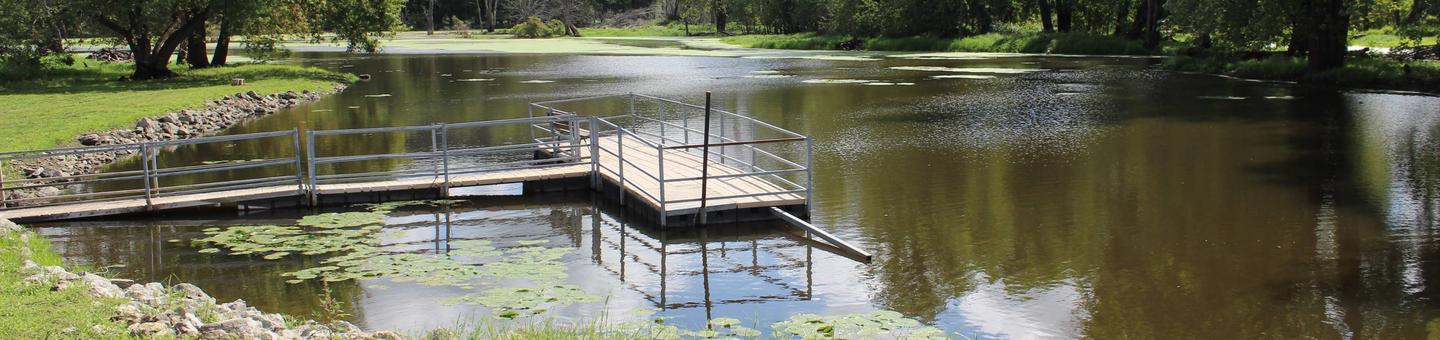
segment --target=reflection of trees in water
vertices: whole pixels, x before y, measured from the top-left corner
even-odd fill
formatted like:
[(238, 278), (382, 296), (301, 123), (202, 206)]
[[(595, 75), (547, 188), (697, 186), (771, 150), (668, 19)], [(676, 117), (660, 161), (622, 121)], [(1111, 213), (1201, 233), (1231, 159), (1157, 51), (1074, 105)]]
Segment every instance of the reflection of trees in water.
[[(1436, 309), (1429, 297), (1435, 247), (1428, 223), (1417, 236), (1397, 235), (1385, 217), (1396, 206), (1375, 206), (1365, 196), (1365, 167), (1386, 167), (1390, 161), (1351, 141), (1361, 128), (1355, 126), (1342, 96), (1315, 96), (1293, 103), (1288, 115), (1313, 115), (1312, 123), (1224, 118), (1213, 120), (1136, 118), (1088, 143), (1085, 158), (1035, 157), (1022, 148), (997, 147), (965, 152), (939, 152), (898, 147), (857, 160), (821, 153), (818, 202), (838, 202), (819, 217), (826, 224), (857, 222), (880, 248), (874, 273), (882, 283), (875, 298), (884, 307), (924, 318), (934, 318), (950, 309), (949, 301), (975, 293), (979, 286), (1001, 284), (1013, 299), (1022, 299), (1061, 285), (1079, 286), (1079, 304), (1058, 301), (1041, 308), (1066, 310), (1081, 323), (1080, 334), (1096, 337), (1249, 337), (1258, 334), (1298, 337), (1346, 335), (1413, 337), (1421, 335)], [(1394, 175), (1396, 180), (1411, 180), (1429, 203), (1433, 205), (1434, 172)], [(1433, 151), (1407, 170), (1433, 171), (1436, 156)], [(994, 307), (1022, 315), (1019, 304)], [(1406, 147), (1433, 148), (1428, 140)], [(1395, 146), (1396, 141), (1362, 141)]]

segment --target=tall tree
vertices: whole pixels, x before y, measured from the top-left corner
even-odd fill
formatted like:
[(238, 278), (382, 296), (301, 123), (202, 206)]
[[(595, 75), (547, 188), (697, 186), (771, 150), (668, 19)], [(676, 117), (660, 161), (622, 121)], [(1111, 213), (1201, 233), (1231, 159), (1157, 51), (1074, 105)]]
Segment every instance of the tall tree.
[(204, 20), (211, 12), (209, 1), (197, 0), (77, 0), (72, 8), (102, 27), (129, 46), (134, 59), (135, 68), (132, 79), (150, 79), (171, 77), (175, 74), (169, 68), (169, 60), (181, 43), (189, 39), (194, 30), (203, 28)]
[(426, 6), (424, 7), (424, 11), (427, 31), (427, 35), (433, 35), (434, 33), (435, 2), (435, 0), (426, 0), (427, 2)]
[(1073, 23), (1075, 7), (1075, 0), (1056, 0), (1056, 21), (1057, 27), (1060, 32), (1071, 32), (1073, 28)]
[(1302, 0), (1303, 8), (1308, 9), (1306, 28), (1310, 35), (1309, 44), (1308, 69), (1312, 72), (1324, 71), (1345, 66), (1345, 55), (1348, 46), (1349, 14), (1349, 0)]
[(1052, 9), (1051, 0), (1038, 0), (1042, 27), (1042, 32), (1054, 32), (1054, 26), (1052, 20)]

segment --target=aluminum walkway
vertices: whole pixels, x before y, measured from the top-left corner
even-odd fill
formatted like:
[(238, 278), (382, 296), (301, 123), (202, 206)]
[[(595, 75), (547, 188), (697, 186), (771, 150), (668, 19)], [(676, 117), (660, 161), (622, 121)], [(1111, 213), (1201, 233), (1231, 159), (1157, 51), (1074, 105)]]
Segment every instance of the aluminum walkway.
[[(0, 153), (0, 216), (19, 222), (48, 221), (199, 207), (249, 207), (280, 202), (317, 206), (368, 196), (384, 201), (390, 194), (408, 193), (413, 197), (448, 197), (455, 188), (513, 183), (578, 182), (591, 189), (605, 191), (633, 209), (646, 210), (661, 225), (689, 224), (715, 218), (772, 217), (771, 207), (807, 216), (811, 182), (810, 138), (749, 117), (724, 110), (711, 110), (707, 122), (706, 107), (652, 96), (629, 94), (532, 103), (527, 118), (411, 126), (336, 130), (283, 131), (134, 144)], [(6, 181), (3, 168), (18, 161), (31, 166), (100, 152), (124, 159), (101, 173)], [(44, 188), (57, 188), (62, 194), (20, 198), (15, 194)], [(197, 158), (210, 160), (194, 164), (171, 164)], [(184, 151), (201, 157), (170, 157)]]

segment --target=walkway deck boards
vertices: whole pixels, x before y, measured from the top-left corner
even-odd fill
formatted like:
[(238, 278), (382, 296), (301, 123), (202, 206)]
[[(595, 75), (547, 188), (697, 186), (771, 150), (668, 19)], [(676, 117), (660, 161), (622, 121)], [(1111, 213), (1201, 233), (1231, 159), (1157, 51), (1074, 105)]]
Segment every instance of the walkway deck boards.
[[(660, 210), (660, 156), (655, 148), (645, 144), (635, 137), (626, 136), (624, 142), (619, 142), (623, 147), (624, 168), (627, 192), (653, 208)], [(752, 176), (727, 178), (712, 178), (721, 176), (747, 173), (711, 157), (708, 176), (712, 177), (707, 184), (708, 197), (719, 197), (783, 192), (788, 190), (769, 181)], [(667, 216), (695, 214), (700, 206), (701, 181), (697, 180), (670, 182), (665, 185), (664, 202), (691, 200), (695, 201), (664, 204), (664, 209)], [(787, 193), (749, 197), (718, 199), (708, 199), (707, 211), (798, 205), (805, 205), (805, 196), (794, 193)], [(681, 150), (664, 150), (664, 179), (697, 178), (702, 176), (702, 156)], [(619, 183), (620, 158), (601, 150), (599, 162), (605, 168), (600, 170), (601, 176), (612, 183)], [(599, 147), (613, 152), (619, 149), (615, 135), (598, 138)], [(582, 152), (585, 158), (590, 156), (588, 152)]]

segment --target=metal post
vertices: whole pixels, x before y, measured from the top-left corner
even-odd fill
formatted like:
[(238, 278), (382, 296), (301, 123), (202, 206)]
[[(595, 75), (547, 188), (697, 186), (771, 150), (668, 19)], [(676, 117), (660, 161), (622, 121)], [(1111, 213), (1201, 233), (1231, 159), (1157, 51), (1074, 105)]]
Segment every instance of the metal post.
[(300, 128), (296, 128), (292, 130), (293, 151), (295, 159), (294, 166), (296, 169), (297, 191), (297, 195), (305, 195), (305, 186), (304, 167), (302, 163), (302, 150), (300, 146)]
[[(535, 118), (533, 112), (536, 104), (531, 104), (527, 106), (527, 116), (531, 119)], [(532, 123), (528, 129), (530, 134), (530, 138), (533, 142), (536, 138), (535, 127)]]
[(550, 131), (552, 135), (548, 145), (550, 145), (550, 157), (558, 157), (559, 150), (558, 146), (559, 138), (559, 125), (551, 118), (555, 116), (556, 110), (552, 109), (547, 112), (547, 116), (551, 121), (549, 125)]
[(152, 206), (152, 197), (150, 176), (151, 172), (150, 165), (148, 160), (149, 148), (149, 143), (142, 143), (140, 146), (142, 169), (142, 178), (145, 195), (146, 208), (147, 212)]
[(6, 193), (4, 189), (5, 180), (4, 173), (4, 166), (5, 160), (0, 160), (0, 209), (7, 208), (7, 197)]
[(575, 157), (575, 162), (579, 163), (581, 154), (579, 148), (580, 140), (578, 130), (575, 125), (578, 121), (575, 116), (566, 117), (566, 124), (568, 127), (571, 147), (570, 148), (571, 157)]
[[(718, 136), (722, 143), (726, 142), (725, 138), (726, 134), (725, 123), (726, 118), (723, 114), (720, 121), (718, 121)], [(726, 146), (722, 144), (720, 147), (719, 154), (723, 157), (720, 157), (719, 162), (722, 164), (726, 164), (726, 159), (722, 156), (726, 155)], [(708, 127), (709, 121), (709, 113), (710, 109), (707, 108), (707, 121), (706, 123)], [(707, 140), (709, 135), (707, 132)], [(707, 97), (707, 103), (709, 100)], [(707, 104), (707, 107), (711, 106)]]
[(623, 128), (617, 125), (616, 127), (617, 145), (617, 150), (616, 154), (617, 160), (619, 180), (619, 203), (621, 206), (625, 206), (626, 188), (626, 183), (624, 174), (625, 164), (623, 156), (623, 140), (625, 137)]
[(589, 117), (590, 137), (590, 157), (592, 168), (591, 176), (592, 188), (597, 191), (601, 190), (600, 181), (600, 173), (599, 163), (600, 155), (598, 151), (598, 117), (592, 117)]
[[(688, 107), (681, 107), (681, 117), (684, 136), (684, 144), (689, 144), (689, 136), (690, 131), (688, 121)], [(670, 104), (672, 107), (676, 105), (670, 102)]]
[(153, 175), (151, 177), (152, 187), (155, 192), (155, 196), (160, 196), (161, 192), (160, 184), (158, 180), (159, 176), (158, 151), (152, 149), (151, 155), (149, 155), (150, 167)]
[(317, 180), (318, 170), (316, 162), (316, 135), (314, 129), (307, 131), (307, 157), (308, 163), (307, 172), (309, 176), (309, 206), (313, 208), (318, 206), (318, 189)]
[(805, 138), (806, 148), (805, 152), (806, 156), (806, 177), (807, 182), (806, 193), (806, 210), (807, 218), (811, 218), (813, 215), (814, 174), (813, 176), (813, 141), (811, 137), (807, 136)]
[(706, 223), (706, 210), (708, 195), (708, 162), (710, 150), (710, 134), (711, 104), (711, 93), (707, 91), (705, 94), (704, 126), (702, 136), (702, 168), (701, 181), (700, 204), (697, 213), (698, 224), (702, 225)]
[(440, 132), (439, 134), (442, 159), (442, 168), (443, 180), (441, 190), (442, 197), (450, 197), (449, 189), (451, 181), (449, 174), (448, 131), (448, 125), (441, 123), (438, 128)]
[(659, 194), (659, 203), (660, 207), (659, 218), (660, 226), (665, 228), (668, 218), (666, 207), (666, 189), (665, 162), (664, 155), (665, 149), (661, 147), (656, 148), (657, 152)]
[[(751, 172), (755, 172), (758, 171), (758, 167), (756, 163), (756, 154), (758, 149), (758, 145), (751, 144), (753, 145), (749, 145), (750, 153), (750, 164)], [(756, 134), (755, 123), (754, 117), (750, 117), (753, 119), (749, 121), (749, 127), (750, 135), (748, 138), (752, 140), (758, 139)]]
[(668, 137), (666, 133), (666, 125), (668, 125), (669, 111), (669, 106), (661, 102), (657, 102), (657, 105), (663, 106), (665, 109), (661, 110), (657, 109), (659, 111), (660, 115), (659, 119), (660, 123), (660, 137), (661, 135), (660, 144), (662, 149)]

